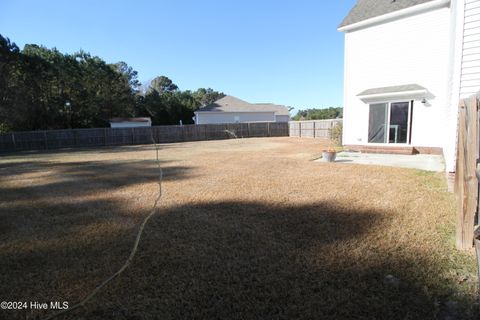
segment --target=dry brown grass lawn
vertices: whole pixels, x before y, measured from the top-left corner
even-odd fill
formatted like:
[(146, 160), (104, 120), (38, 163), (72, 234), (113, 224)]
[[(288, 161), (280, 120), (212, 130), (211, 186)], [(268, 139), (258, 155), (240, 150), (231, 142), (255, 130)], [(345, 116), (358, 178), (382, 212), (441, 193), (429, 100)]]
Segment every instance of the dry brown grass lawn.
[[(69, 315), (69, 319), (442, 319), (455, 312), (474, 318), (475, 268), (473, 256), (455, 251), (453, 243), (454, 221), (453, 196), (447, 193), (443, 175), (405, 169), (333, 163), (311, 162), (320, 155), (322, 142), (317, 140), (286, 138), (211, 141), (161, 145), (160, 157), (164, 171), (164, 196), (157, 214), (148, 225), (133, 264), (90, 303)], [(10, 301), (69, 301), (71, 306), (122, 265), (128, 255), (139, 224), (151, 207), (157, 190), (153, 147), (149, 146), (126, 147), (9, 155), (0, 157), (0, 299)], [(40, 311), (0, 311), (1, 319), (34, 319), (47, 313)], [(392, 275), (400, 281), (392, 285), (385, 282), (386, 275)]]

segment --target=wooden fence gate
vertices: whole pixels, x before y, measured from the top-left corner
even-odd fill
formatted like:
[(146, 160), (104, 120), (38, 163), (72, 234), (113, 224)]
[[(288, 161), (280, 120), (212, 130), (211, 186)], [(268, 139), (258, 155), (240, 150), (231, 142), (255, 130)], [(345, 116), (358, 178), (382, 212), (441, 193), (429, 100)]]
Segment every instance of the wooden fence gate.
[(456, 240), (456, 244), (459, 249), (467, 250), (472, 248), (474, 241), (474, 231), (477, 217), (478, 207), (478, 194), (477, 165), (479, 157), (479, 146), (480, 142), (479, 131), (479, 110), (478, 112), (479, 100), (475, 95), (471, 97), (460, 101), (459, 106), (457, 153), (456, 171), (455, 178), (455, 192), (457, 203)]

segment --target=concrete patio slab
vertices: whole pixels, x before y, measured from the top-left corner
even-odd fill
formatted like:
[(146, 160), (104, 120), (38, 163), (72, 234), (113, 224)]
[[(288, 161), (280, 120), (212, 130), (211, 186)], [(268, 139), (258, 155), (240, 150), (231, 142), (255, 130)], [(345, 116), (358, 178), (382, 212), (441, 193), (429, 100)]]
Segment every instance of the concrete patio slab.
[[(383, 154), (364, 153), (354, 152), (341, 152), (337, 154), (336, 162), (345, 163), (376, 165), (398, 167), (409, 168), (430, 171), (441, 172), (445, 170), (445, 166), (443, 156), (439, 155), (420, 154), (414, 155)], [(322, 158), (316, 161), (323, 161)]]

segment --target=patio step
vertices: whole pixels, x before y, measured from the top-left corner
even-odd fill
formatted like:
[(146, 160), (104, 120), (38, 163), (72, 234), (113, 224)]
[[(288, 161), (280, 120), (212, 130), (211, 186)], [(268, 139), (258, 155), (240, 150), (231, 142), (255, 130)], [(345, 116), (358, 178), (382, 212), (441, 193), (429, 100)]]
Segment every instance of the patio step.
[(395, 146), (374, 146), (352, 145), (345, 145), (344, 148), (345, 151), (351, 151), (365, 153), (397, 154), (409, 155), (418, 154), (427, 154), (442, 155), (443, 153), (441, 148), (428, 147), (424, 147), (402, 146), (403, 147)]

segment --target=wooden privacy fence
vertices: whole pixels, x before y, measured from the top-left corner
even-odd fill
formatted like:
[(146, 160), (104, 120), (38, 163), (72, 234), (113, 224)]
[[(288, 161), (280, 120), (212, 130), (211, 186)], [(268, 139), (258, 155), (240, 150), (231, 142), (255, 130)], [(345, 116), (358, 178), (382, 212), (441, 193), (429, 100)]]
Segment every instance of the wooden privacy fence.
[(303, 137), (318, 138), (331, 139), (331, 134), (332, 128), (336, 126), (337, 124), (342, 123), (342, 119), (331, 119), (327, 120), (321, 120), (299, 121), (289, 121), (289, 135), (295, 137)]
[(265, 137), (271, 137), (288, 136), (288, 122), (256, 122), (254, 123), (217, 124), (142, 127), (136, 128), (104, 128), (82, 129), (35, 131), (25, 132), (19, 132), (0, 134), (0, 152), (5, 152), (25, 150), (34, 150), (79, 147), (110, 146), (124, 145), (147, 144), (152, 142), (151, 137), (153, 136), (156, 142), (163, 143), (190, 141), (215, 140), (232, 138)]
[(478, 205), (478, 182), (476, 176), (476, 170), (479, 157), (479, 145), (480, 141), (479, 134), (479, 117), (478, 108), (479, 102), (476, 96), (471, 97), (460, 101), (459, 108), (458, 129), (457, 156), (455, 180), (455, 191), (457, 203), (456, 240), (457, 247), (460, 249), (471, 249), (474, 242), (474, 231)]

